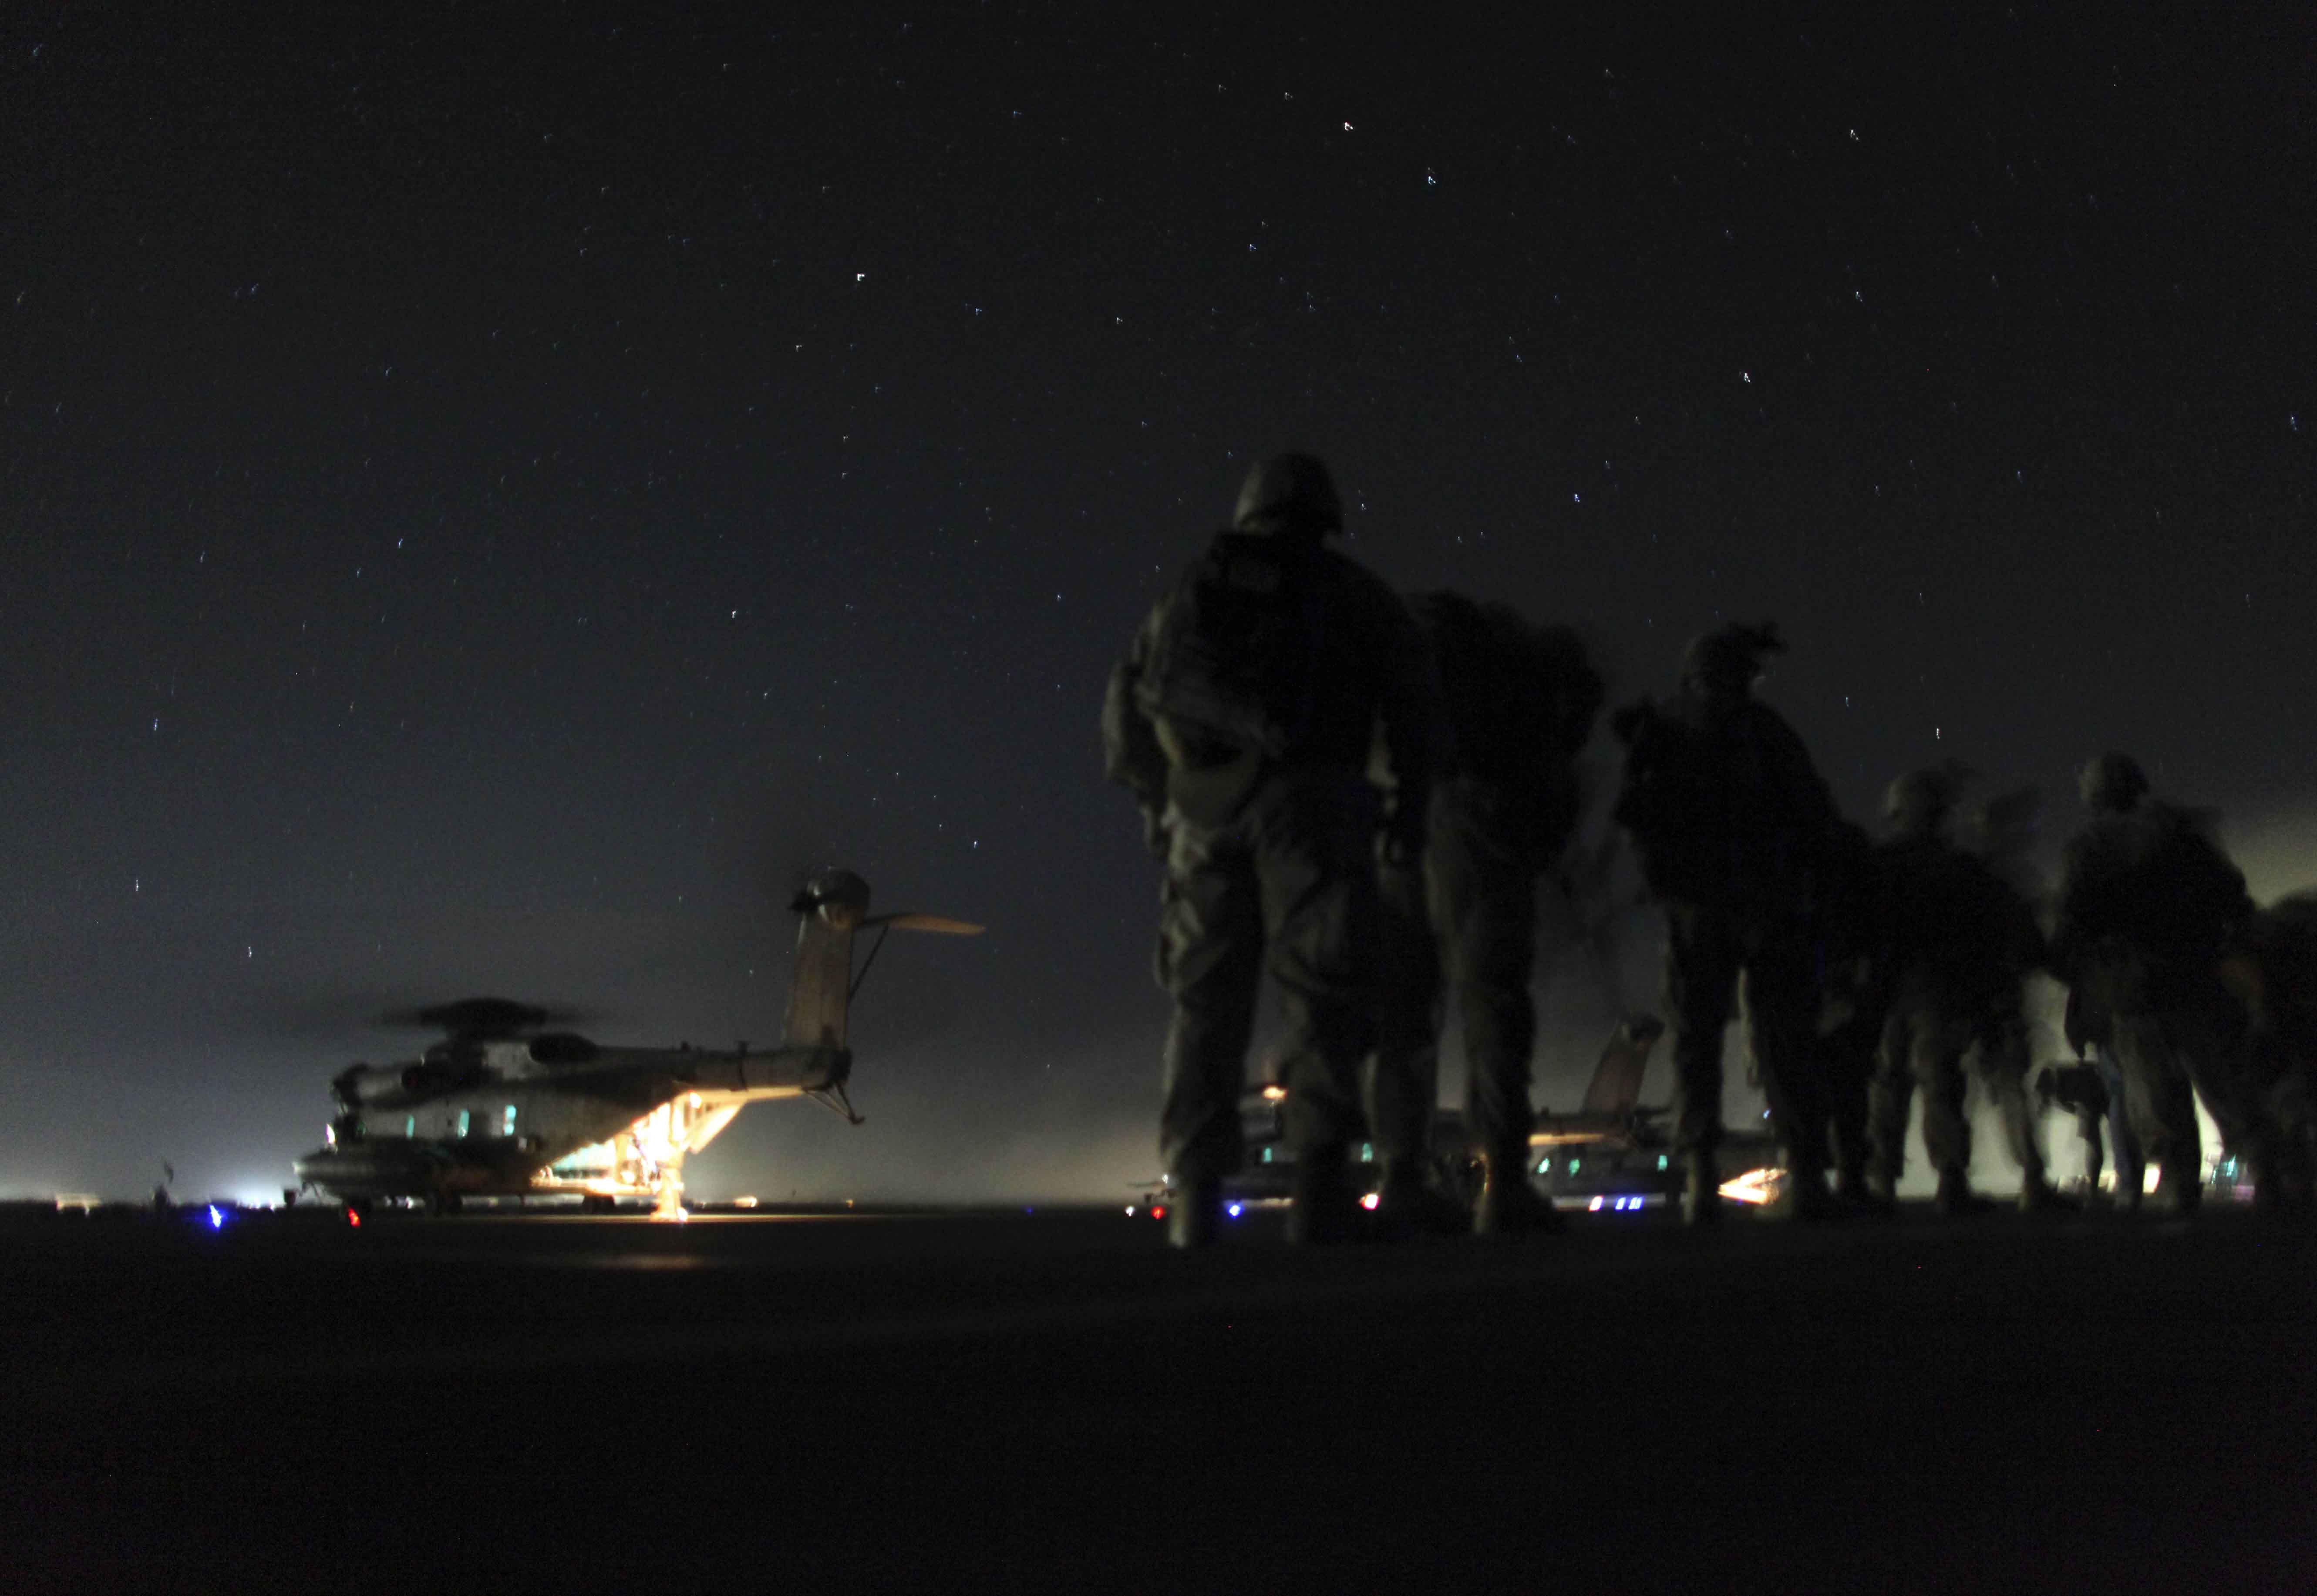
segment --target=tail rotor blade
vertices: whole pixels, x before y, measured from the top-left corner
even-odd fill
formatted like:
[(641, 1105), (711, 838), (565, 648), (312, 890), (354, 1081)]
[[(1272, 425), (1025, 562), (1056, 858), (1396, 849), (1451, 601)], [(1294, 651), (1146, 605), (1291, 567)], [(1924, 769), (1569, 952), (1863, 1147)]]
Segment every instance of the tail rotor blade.
[(905, 911), (870, 918), (863, 922), (863, 926), (890, 926), (895, 928), (954, 936), (971, 936), (982, 934), (986, 929), (985, 926), (936, 916)]

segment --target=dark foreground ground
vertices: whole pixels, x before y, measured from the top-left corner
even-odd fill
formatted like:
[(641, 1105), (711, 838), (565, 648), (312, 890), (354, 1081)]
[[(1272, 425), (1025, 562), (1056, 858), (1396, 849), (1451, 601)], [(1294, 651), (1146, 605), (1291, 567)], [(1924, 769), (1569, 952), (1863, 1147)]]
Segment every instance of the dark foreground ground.
[(1299, 1254), (1256, 1225), (1209, 1256), (1167, 1255), (1153, 1226), (1112, 1213), (693, 1222), (379, 1218), (353, 1232), (314, 1215), (253, 1216), (213, 1233), (130, 1216), (39, 1216), (0, 1226), (8, 1396), (0, 1404), (0, 1590), (685, 1591), (882, 1585), (1262, 1592), (1267, 1588), (1741, 1589), (2306, 1590), (2317, 1587), (2316, 1235), (2221, 1211), (2191, 1226), (2011, 1216), (1800, 1232), (1746, 1222), (1699, 1239), (1656, 1220), (1598, 1215), (1565, 1239), (1502, 1248), (1453, 1242)]

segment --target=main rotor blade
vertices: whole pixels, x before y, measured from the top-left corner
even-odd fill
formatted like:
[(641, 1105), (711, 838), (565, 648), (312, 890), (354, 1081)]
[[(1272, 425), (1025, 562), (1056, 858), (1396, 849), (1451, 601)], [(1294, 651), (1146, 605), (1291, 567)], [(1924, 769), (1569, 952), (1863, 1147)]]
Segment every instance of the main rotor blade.
[(581, 1025), (593, 1018), (587, 1011), (568, 1006), (544, 1007), (494, 997), (473, 997), (449, 1003), (421, 1008), (396, 1009), (378, 1017), (377, 1024), (390, 1028), (422, 1028), (445, 1031), (452, 1035), (502, 1037), (556, 1026)]
[(903, 911), (869, 918), (861, 922), (863, 927), (889, 925), (895, 928), (957, 936), (970, 936), (982, 934), (987, 928), (981, 925), (935, 916)]

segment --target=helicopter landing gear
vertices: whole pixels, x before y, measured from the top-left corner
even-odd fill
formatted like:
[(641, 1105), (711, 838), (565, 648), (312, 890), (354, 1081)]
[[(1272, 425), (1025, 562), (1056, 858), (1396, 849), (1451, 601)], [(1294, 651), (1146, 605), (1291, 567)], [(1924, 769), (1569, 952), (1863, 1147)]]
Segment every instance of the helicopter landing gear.
[(680, 1151), (663, 1164), (653, 1219), (661, 1222), (682, 1222), (689, 1217), (683, 1206), (682, 1154)]

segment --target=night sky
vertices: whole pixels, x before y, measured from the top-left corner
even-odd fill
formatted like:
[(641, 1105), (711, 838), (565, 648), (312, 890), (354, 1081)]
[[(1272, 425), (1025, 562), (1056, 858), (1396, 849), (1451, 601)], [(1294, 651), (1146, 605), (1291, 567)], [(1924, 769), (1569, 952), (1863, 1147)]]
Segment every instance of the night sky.
[[(855, 1013), (857, 1131), (807, 1105), (755, 1107), (690, 1172), (703, 1195), (1109, 1194), (1155, 1172), (1154, 879), (1126, 796), (1102, 785), (1096, 722), (1106, 668), (1169, 575), (1223, 519), (1251, 454), (1306, 446), (1332, 462), (1350, 503), (1348, 550), (1402, 587), (1457, 586), (1585, 629), (1624, 697), (1668, 687), (1683, 640), (1723, 618), (1777, 618), (1794, 649), (1767, 686), (1860, 820), (1898, 771), (1946, 756), (2050, 791), (2049, 840), (2075, 823), (2071, 770), (2103, 746), (2136, 751), (2165, 794), (2220, 808), (2261, 892), (2317, 883), (2317, 226), (2308, 7), (2112, 8), (1754, 8), (1495, 23), (1436, 11), (1372, 25), (1335, 8), (854, 4), (679, 15), (679, 6), (254, 7), (22, 4), (0, 23), (0, 1193), (147, 1190), (170, 1159), (183, 1194), (265, 1192), (319, 1136), (332, 1071), (423, 1043), (364, 1023), (389, 1004), (483, 991), (583, 1007), (604, 1040), (770, 1041), (777, 1033), (795, 879), (828, 862), (859, 868), (878, 901), (987, 921), (980, 940), (895, 939)], [(1591, 1042), (1543, 1058), (1539, 1100), (1568, 1105)], [(1598, 984), (1558, 970), (1547, 1007), (1591, 1025)]]

